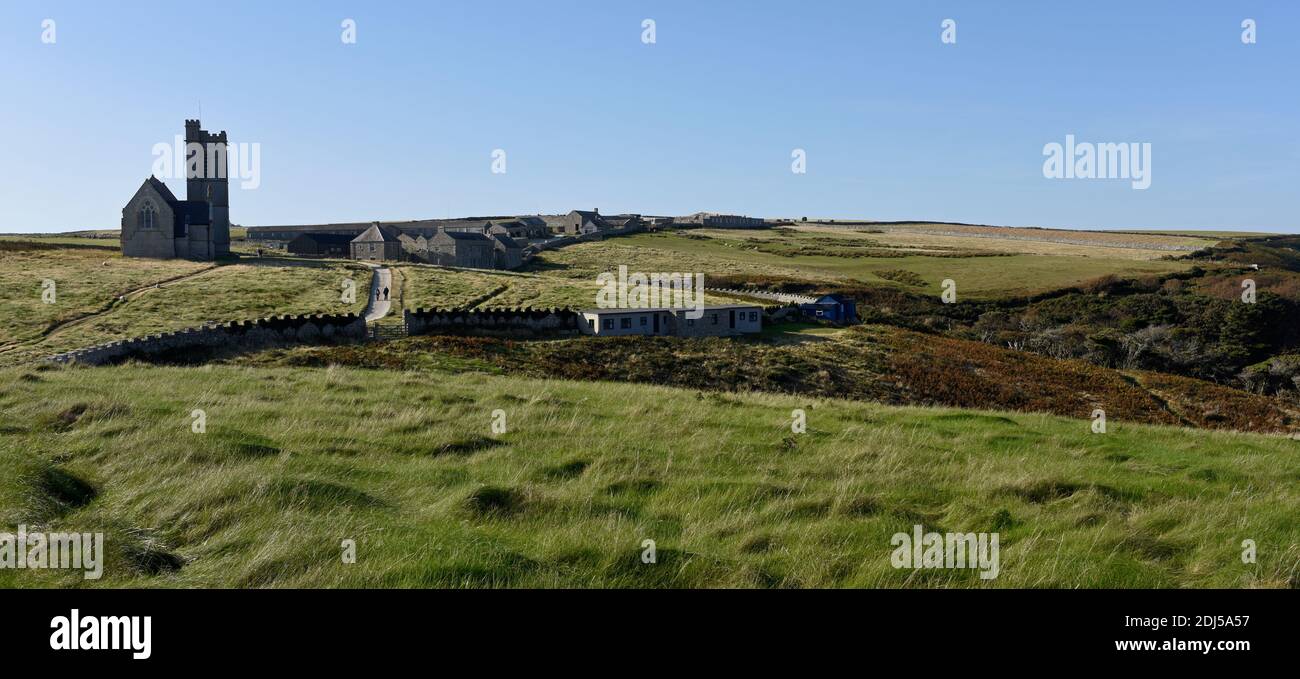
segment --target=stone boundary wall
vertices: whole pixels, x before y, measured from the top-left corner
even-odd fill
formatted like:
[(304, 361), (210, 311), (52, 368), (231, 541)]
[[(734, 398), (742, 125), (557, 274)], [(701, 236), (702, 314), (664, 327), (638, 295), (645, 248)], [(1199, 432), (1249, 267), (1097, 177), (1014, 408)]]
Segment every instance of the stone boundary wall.
[(361, 339), (365, 337), (366, 325), (362, 317), (356, 314), (317, 314), (296, 316), (277, 316), (187, 329), (112, 342), (51, 356), (48, 360), (59, 363), (77, 363), (89, 365), (99, 365), (123, 359), (154, 356), (165, 352), (194, 348), (216, 348), (234, 346), (251, 349), (278, 344), (311, 343), (335, 339)]
[(742, 289), (712, 288), (705, 287), (705, 291), (728, 295), (748, 297), (774, 301), (784, 304), (810, 304), (815, 302), (818, 297), (786, 293), (779, 293), (757, 290)]
[(571, 309), (496, 308), (474, 309), (423, 309), (405, 310), (403, 316), (405, 328), (408, 335), (436, 334), (478, 334), (534, 337), (547, 336), (568, 336), (580, 334), (581, 315)]

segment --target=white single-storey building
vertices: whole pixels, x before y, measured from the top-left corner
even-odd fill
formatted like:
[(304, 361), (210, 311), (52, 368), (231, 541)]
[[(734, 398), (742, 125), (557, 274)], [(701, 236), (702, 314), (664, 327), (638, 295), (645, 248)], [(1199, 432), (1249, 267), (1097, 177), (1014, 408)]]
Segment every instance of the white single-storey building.
[(685, 308), (596, 309), (580, 311), (584, 321), (579, 327), (584, 334), (603, 336), (630, 335), (710, 336), (735, 335), (760, 332), (762, 328), (762, 306), (738, 304), (730, 305), (704, 306), (702, 318), (695, 319), (686, 317), (695, 309)]

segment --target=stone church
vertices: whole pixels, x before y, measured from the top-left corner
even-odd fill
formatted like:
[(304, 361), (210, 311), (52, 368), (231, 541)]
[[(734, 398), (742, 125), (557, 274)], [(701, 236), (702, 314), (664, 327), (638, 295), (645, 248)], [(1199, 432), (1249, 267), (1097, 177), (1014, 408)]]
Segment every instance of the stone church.
[(230, 254), (230, 229), (228, 195), (228, 176), (226, 163), (227, 133), (223, 131), (214, 134), (200, 128), (200, 120), (185, 120), (186, 200), (178, 200), (162, 181), (152, 176), (146, 179), (122, 211), (121, 242), (123, 256), (157, 258), (180, 258), (198, 260), (213, 260)]

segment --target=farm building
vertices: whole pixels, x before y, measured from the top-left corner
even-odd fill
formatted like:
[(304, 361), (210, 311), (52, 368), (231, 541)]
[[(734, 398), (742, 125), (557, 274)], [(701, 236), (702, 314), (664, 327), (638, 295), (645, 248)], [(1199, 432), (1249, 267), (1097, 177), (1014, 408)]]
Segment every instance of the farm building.
[(458, 267), (489, 269), (495, 268), (496, 252), (495, 240), (482, 232), (466, 231), (450, 231), (443, 229), (428, 239), (428, 260), (432, 263)]
[(374, 222), (370, 228), (350, 241), (352, 259), (370, 261), (400, 261), (403, 257), (402, 245), (399, 239), (399, 233), (396, 228), (388, 226), (381, 226), (378, 222)]
[(735, 335), (760, 332), (762, 328), (762, 307), (755, 305), (720, 305), (704, 307), (702, 317), (697, 319), (687, 318), (692, 309), (686, 308), (598, 309), (581, 311), (584, 322), (580, 327), (584, 334), (603, 336), (631, 335), (708, 336)]
[(522, 240), (548, 238), (550, 234), (544, 221), (537, 218), (522, 218), (511, 220), (488, 222), (487, 229), (489, 233), (504, 233), (513, 239)]
[(514, 269), (523, 264), (523, 247), (507, 234), (492, 232), (488, 237), (493, 241), (494, 251), (494, 268), (501, 269)]
[(737, 215), (730, 215), (704, 212), (700, 212), (678, 218), (675, 223), (685, 225), (696, 225), (708, 228), (762, 228), (767, 225), (764, 219)]
[(607, 228), (603, 219), (597, 209), (591, 211), (573, 210), (563, 217), (557, 226), (552, 227), (555, 233), (561, 235), (577, 235), (597, 232)]
[(348, 235), (303, 232), (288, 242), (285, 249), (290, 253), (303, 256), (344, 257), (350, 257), (350, 247), (353, 237)]
[(856, 305), (853, 300), (837, 294), (829, 294), (817, 298), (814, 302), (798, 305), (800, 311), (807, 315), (837, 323), (849, 323), (857, 321)]

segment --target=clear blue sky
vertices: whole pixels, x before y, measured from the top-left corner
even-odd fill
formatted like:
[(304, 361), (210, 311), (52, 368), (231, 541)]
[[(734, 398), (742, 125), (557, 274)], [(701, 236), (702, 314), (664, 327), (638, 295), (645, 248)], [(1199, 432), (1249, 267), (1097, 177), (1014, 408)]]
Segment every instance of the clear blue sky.
[[(190, 2), (5, 2), (0, 5), (0, 232), (116, 228), (122, 207), (152, 168), (154, 143), (169, 142), (201, 108), (205, 128), (228, 130), (234, 141), (261, 143), (261, 187), (231, 194), (231, 220), (246, 225), (565, 211), (576, 208), (672, 215), (704, 210), (770, 216), (937, 220), (1085, 228), (1198, 228), (1300, 231), (1300, 3), (1284, 1), (1201, 2), (737, 1), (283, 2)], [(1124, 182), (1044, 179), (1042, 146), (1068, 134), (1082, 141), (1152, 143), (1152, 185), (1138, 192)], [(957, 45), (942, 44), (940, 23), (948, 17), (957, 21)], [(807, 174), (791, 173), (791, 150), (807, 150)], [(1258, 43), (1242, 45), (1240, 23), (1257, 20)], [(491, 174), (491, 152), (507, 151), (507, 174)], [(355, 46), (340, 41), (344, 18), (358, 22)], [(41, 44), (41, 21), (55, 19), (57, 43)], [(657, 43), (643, 45), (641, 23), (654, 18)], [(183, 198), (183, 181), (167, 182)]]

